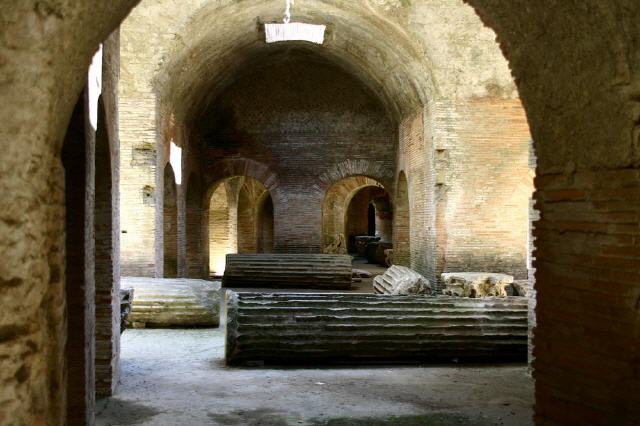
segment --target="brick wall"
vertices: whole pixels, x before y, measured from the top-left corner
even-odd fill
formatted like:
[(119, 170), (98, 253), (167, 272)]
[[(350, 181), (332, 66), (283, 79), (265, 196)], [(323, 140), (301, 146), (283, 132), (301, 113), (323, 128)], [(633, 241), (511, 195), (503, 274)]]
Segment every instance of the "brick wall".
[(261, 183), (254, 179), (246, 177), (240, 190), (238, 202), (238, 253), (254, 253), (258, 252), (258, 248), (261, 244), (259, 241), (260, 236), (258, 233), (258, 202), (267, 189)]
[[(534, 225), (537, 308), (534, 341), (534, 366), (538, 386), (544, 386), (544, 392), (536, 392), (536, 414), (539, 419), (551, 417), (566, 423), (577, 421), (588, 412), (589, 424), (633, 424), (633, 413), (637, 413), (639, 405), (637, 343), (640, 336), (638, 330), (638, 265), (640, 230), (638, 219), (640, 215), (640, 172), (634, 169), (584, 171), (571, 174), (545, 174), (536, 178), (536, 201), (541, 210), (541, 219)], [(606, 337), (606, 343), (594, 336)], [(636, 375), (629, 373), (635, 368)]]
[[(364, 176), (352, 176), (340, 180), (333, 184), (326, 192), (322, 206), (322, 226), (323, 248), (335, 243), (338, 235), (342, 235), (345, 239), (348, 238), (346, 222), (349, 206), (353, 198), (360, 191), (366, 188), (381, 188), (381, 184), (375, 180)], [(364, 216), (352, 216), (352, 220), (364, 220), (364, 227), (367, 228), (366, 212)], [(345, 253), (348, 248), (344, 247)], [(352, 226), (357, 226), (352, 223)]]
[(532, 173), (528, 165), (530, 135), (525, 115), (519, 100), (508, 100), (488, 98), (479, 98), (462, 101), (438, 101), (431, 104), (432, 129), (436, 150), (436, 164), (438, 200), (438, 242), (442, 251), (441, 268), (445, 271), (487, 271), (509, 273), (520, 279), (527, 279), (527, 265), (529, 202), (533, 189)]
[[(275, 216), (275, 250), (282, 252), (317, 252), (321, 251), (322, 205), (325, 190), (343, 175), (330, 182), (320, 182), (320, 176), (348, 160), (365, 162), (373, 173), (368, 176), (386, 184), (392, 180), (395, 145), (395, 129), (378, 100), (357, 81), (335, 66), (301, 61), (286, 62), (263, 66), (259, 70), (241, 78), (220, 95), (208, 113), (199, 120), (198, 131), (205, 145), (203, 170), (206, 175), (213, 176), (218, 172), (218, 161), (223, 158), (246, 158), (264, 165), (277, 175), (279, 195), (272, 193)], [(355, 169), (353, 175), (362, 174)]]
[[(396, 179), (394, 186), (394, 228), (401, 227), (400, 233), (394, 230), (394, 239), (407, 240), (407, 235), (403, 231), (408, 218), (409, 233), (408, 237), (409, 247), (409, 260), (403, 260), (400, 252), (400, 260), (422, 274), (433, 283), (437, 281), (437, 274), (436, 262), (438, 255), (436, 249), (436, 216), (438, 200), (436, 194), (436, 174), (433, 143), (431, 132), (433, 118), (430, 109), (418, 110), (403, 119), (399, 126), (399, 145), (397, 154)], [(405, 177), (408, 190), (406, 195), (401, 191)], [(393, 246), (402, 248), (402, 244), (397, 240)], [(403, 207), (406, 202), (409, 206), (408, 215)], [(394, 261), (398, 262), (396, 253), (394, 248)], [(400, 208), (400, 214), (398, 217), (398, 204)]]
[(396, 190), (394, 210), (394, 235), (393, 239), (394, 247), (393, 259), (395, 264), (411, 267), (411, 235), (412, 231), (411, 224), (411, 205), (409, 199), (409, 192), (407, 180), (404, 172), (400, 172)]

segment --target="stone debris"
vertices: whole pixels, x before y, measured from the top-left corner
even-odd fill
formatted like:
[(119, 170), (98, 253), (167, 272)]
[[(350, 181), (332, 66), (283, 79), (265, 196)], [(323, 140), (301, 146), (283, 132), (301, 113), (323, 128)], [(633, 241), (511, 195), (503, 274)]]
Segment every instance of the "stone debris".
[(128, 320), (133, 328), (151, 327), (155, 328), (174, 327), (186, 327), (215, 326), (219, 325), (220, 301), (220, 283), (210, 281), (191, 279), (160, 279), (136, 277), (122, 277), (121, 282), (123, 286), (134, 288), (135, 295)]
[(429, 282), (426, 278), (409, 268), (404, 266), (392, 265), (385, 273), (374, 278), (374, 291), (379, 294), (396, 295), (429, 295), (433, 293)]
[(514, 294), (514, 289), (512, 285), (514, 281), (513, 276), (499, 273), (473, 272), (455, 272), (451, 273), (443, 273), (441, 277), (444, 284), (443, 294), (450, 296), (472, 298), (499, 297), (506, 297)]

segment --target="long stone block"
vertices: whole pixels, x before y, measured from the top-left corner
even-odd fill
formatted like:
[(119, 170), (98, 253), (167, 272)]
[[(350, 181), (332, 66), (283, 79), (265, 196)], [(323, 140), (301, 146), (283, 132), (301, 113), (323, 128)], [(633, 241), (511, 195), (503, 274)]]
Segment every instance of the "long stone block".
[(226, 335), (226, 360), (229, 365), (263, 362), (276, 364), (299, 363), (305, 364), (402, 362), (499, 361), (527, 361), (527, 299), (517, 297), (485, 299), (415, 296), (394, 296), (351, 294), (290, 294), (238, 293), (227, 291), (223, 319)]
[(194, 327), (219, 326), (220, 300), (220, 284), (204, 280), (184, 279), (160, 279), (136, 277), (122, 277), (121, 282), (122, 287), (129, 287), (134, 289), (134, 296), (131, 310), (128, 320), (132, 327), (153, 327), (157, 328), (170, 327)]
[(278, 287), (301, 288), (346, 289), (351, 288), (352, 276), (351, 256), (346, 255), (324, 254), (229, 254), (226, 258), (226, 267), (222, 281), (223, 287)]

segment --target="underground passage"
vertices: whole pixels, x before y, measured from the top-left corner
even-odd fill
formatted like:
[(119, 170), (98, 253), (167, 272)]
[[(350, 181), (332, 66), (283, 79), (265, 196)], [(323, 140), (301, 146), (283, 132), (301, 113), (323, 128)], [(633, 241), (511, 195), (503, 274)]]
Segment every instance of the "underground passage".
[(56, 0), (4, 1), (0, 9), (0, 192), (0, 425), (329, 425), (637, 425), (640, 418), (640, 3), (636, 0), (294, 0)]

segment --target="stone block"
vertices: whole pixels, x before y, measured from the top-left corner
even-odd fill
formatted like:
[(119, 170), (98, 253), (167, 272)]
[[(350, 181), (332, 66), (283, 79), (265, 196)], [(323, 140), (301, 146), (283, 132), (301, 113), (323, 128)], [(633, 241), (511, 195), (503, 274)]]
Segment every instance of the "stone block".
[(229, 254), (226, 258), (226, 267), (222, 282), (224, 287), (249, 287), (268, 288), (279, 287), (302, 288), (345, 289), (351, 288), (352, 272), (351, 257), (347, 255), (329, 254)]
[(527, 300), (523, 298), (504, 298), (478, 299), (422, 296), (401, 296), (362, 294), (299, 294), (237, 293), (228, 290), (225, 297), (224, 322), (226, 340), (225, 345), (225, 360), (229, 365), (265, 363), (287, 365), (294, 363), (317, 365), (336, 363), (424, 362), (479, 361), (525, 361), (527, 357)]
[(122, 277), (121, 282), (123, 286), (133, 288), (135, 294), (129, 319), (133, 328), (151, 327), (155, 328), (176, 327), (200, 327), (209, 326), (213, 327), (219, 325), (220, 299), (220, 284), (215, 282), (191, 279), (161, 279), (134, 277)]

